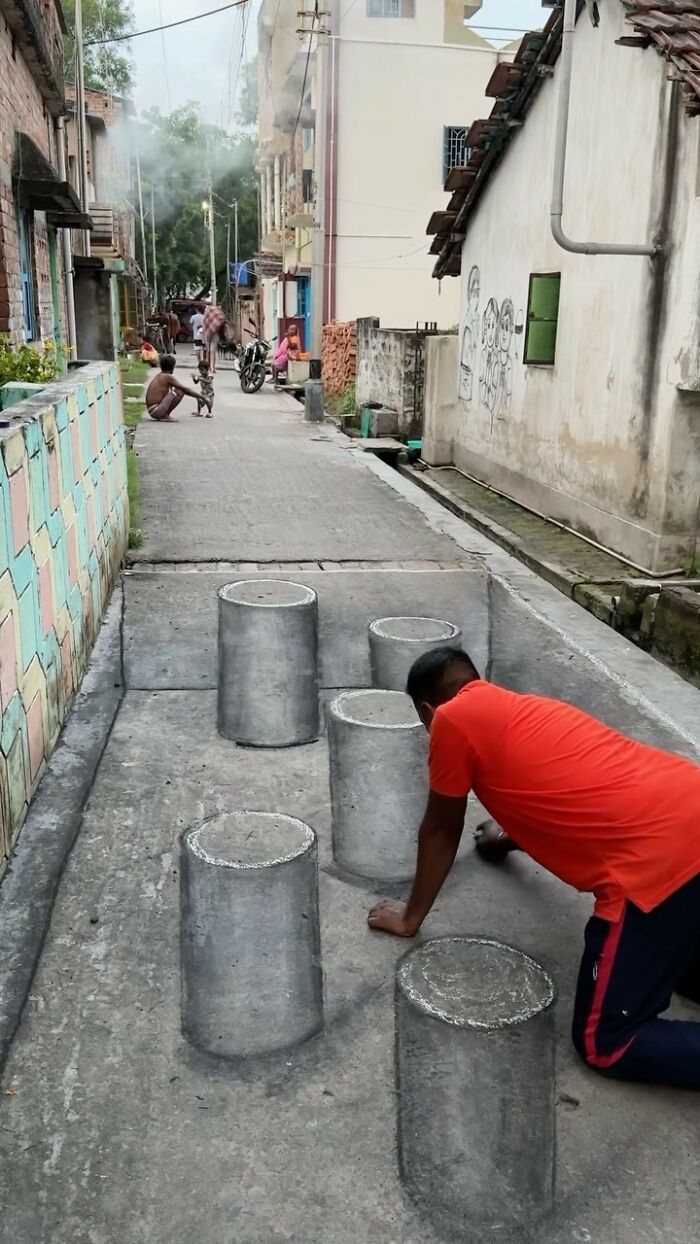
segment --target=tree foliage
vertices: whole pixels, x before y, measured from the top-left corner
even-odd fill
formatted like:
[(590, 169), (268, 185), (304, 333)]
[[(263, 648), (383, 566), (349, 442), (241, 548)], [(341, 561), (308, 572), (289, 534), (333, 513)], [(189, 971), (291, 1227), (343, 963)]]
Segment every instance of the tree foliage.
[[(230, 221), (230, 258), (234, 259), (234, 199), (238, 202), (239, 232), (239, 259), (248, 260), (257, 247), (257, 186), (253, 163), (255, 145), (248, 135), (232, 135), (203, 121), (197, 104), (189, 103), (167, 116), (153, 109), (145, 117), (146, 124), (137, 128), (145, 207), (150, 208), (150, 186), (154, 189), (159, 296), (161, 302), (174, 297), (187, 297), (210, 284), (209, 241), (201, 202), (208, 198), (210, 172), (214, 197), (216, 271), (220, 301), (226, 288), (227, 229)], [(147, 262), (151, 276), (150, 217), (147, 221)]]
[[(133, 66), (124, 43), (84, 46), (94, 40), (121, 37), (133, 31), (133, 13), (130, 0), (82, 0), (85, 86), (90, 89), (111, 91), (121, 95), (129, 95), (133, 84)], [(75, 81), (75, 0), (62, 0), (64, 12), (68, 29), (64, 41), (64, 55), (66, 79)]]

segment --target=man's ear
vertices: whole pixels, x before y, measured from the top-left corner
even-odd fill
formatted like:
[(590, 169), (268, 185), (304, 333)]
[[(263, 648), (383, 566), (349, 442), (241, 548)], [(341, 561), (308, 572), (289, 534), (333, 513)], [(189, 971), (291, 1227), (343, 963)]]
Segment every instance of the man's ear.
[(436, 710), (427, 702), (421, 702), (417, 707), (418, 714), (423, 724), (427, 730), (429, 730)]

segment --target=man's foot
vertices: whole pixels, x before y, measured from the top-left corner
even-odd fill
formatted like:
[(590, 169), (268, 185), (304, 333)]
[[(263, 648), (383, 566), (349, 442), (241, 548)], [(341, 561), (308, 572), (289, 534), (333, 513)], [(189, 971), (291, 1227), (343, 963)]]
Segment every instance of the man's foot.
[(159, 421), (163, 422), (167, 422), (174, 423), (178, 421), (171, 416), (169, 415)]
[(213, 418), (213, 412), (208, 412), (206, 416), (206, 418)]
[(498, 825), (495, 821), (489, 820), (477, 827), (474, 836), (477, 853), (486, 862), (497, 864), (502, 863), (510, 852), (519, 849), (517, 845)]

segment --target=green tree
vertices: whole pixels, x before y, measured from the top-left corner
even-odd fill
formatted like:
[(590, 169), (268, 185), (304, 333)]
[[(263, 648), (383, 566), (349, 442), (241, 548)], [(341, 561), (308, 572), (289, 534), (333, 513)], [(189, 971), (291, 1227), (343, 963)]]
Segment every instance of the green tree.
[[(108, 38), (120, 38), (133, 31), (133, 13), (130, 0), (83, 0), (82, 5), (85, 86), (90, 89), (111, 91), (118, 94), (129, 96), (133, 83), (133, 67), (125, 43), (110, 43), (85, 46), (93, 41)], [(62, 0), (68, 30), (64, 42), (65, 77), (70, 81), (75, 81), (75, 0)]]
[[(134, 129), (139, 146), (145, 208), (149, 209), (151, 184), (154, 191), (159, 297), (162, 302), (173, 297), (184, 297), (210, 285), (209, 243), (202, 204), (208, 197), (211, 173), (214, 202), (217, 288), (221, 299), (227, 286), (226, 264), (228, 226), (230, 222), (230, 256), (233, 260), (234, 217), (233, 202), (238, 202), (239, 236), (239, 257), (243, 260), (250, 258), (257, 246), (257, 187), (254, 169), (254, 142), (248, 135), (232, 135), (203, 121), (197, 104), (191, 102), (167, 116), (154, 109), (147, 114), (144, 125)], [(147, 223), (147, 260), (150, 272), (150, 219)]]

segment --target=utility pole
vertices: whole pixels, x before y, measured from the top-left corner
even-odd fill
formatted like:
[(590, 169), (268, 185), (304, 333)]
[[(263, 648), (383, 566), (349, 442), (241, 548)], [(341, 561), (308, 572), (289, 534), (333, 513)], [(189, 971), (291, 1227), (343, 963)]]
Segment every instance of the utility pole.
[(326, 189), (327, 105), (326, 64), (328, 47), (326, 33), (320, 29), (320, 22), (316, 22), (316, 119), (314, 168), (316, 199), (313, 225), (311, 291), (311, 358), (320, 360), (322, 355), (322, 337), (323, 331), (325, 255)]
[(143, 270), (143, 274), (146, 282), (148, 282), (148, 268), (146, 246), (142, 187), (140, 157), (138, 139), (135, 148), (136, 161), (137, 183), (140, 223), (140, 231), (142, 248)]
[(152, 262), (153, 277), (154, 309), (158, 308), (158, 291), (157, 270), (156, 247), (156, 227), (155, 214), (154, 191), (154, 186), (152, 181), (150, 189), (151, 217)]
[(209, 199), (208, 203), (209, 223), (210, 267), (210, 280), (211, 288), (210, 292), (212, 304), (216, 304), (217, 300), (216, 275), (215, 246), (214, 219), (213, 190), (212, 182), (210, 177), (209, 188)]
[[(87, 134), (85, 109), (84, 66), (83, 43), (82, 0), (75, 0), (76, 79), (76, 106), (80, 161), (80, 194), (82, 211), (87, 214), (89, 193), (88, 188), (87, 157)], [(90, 233), (86, 229), (83, 234), (84, 256), (90, 256), (91, 250)]]

